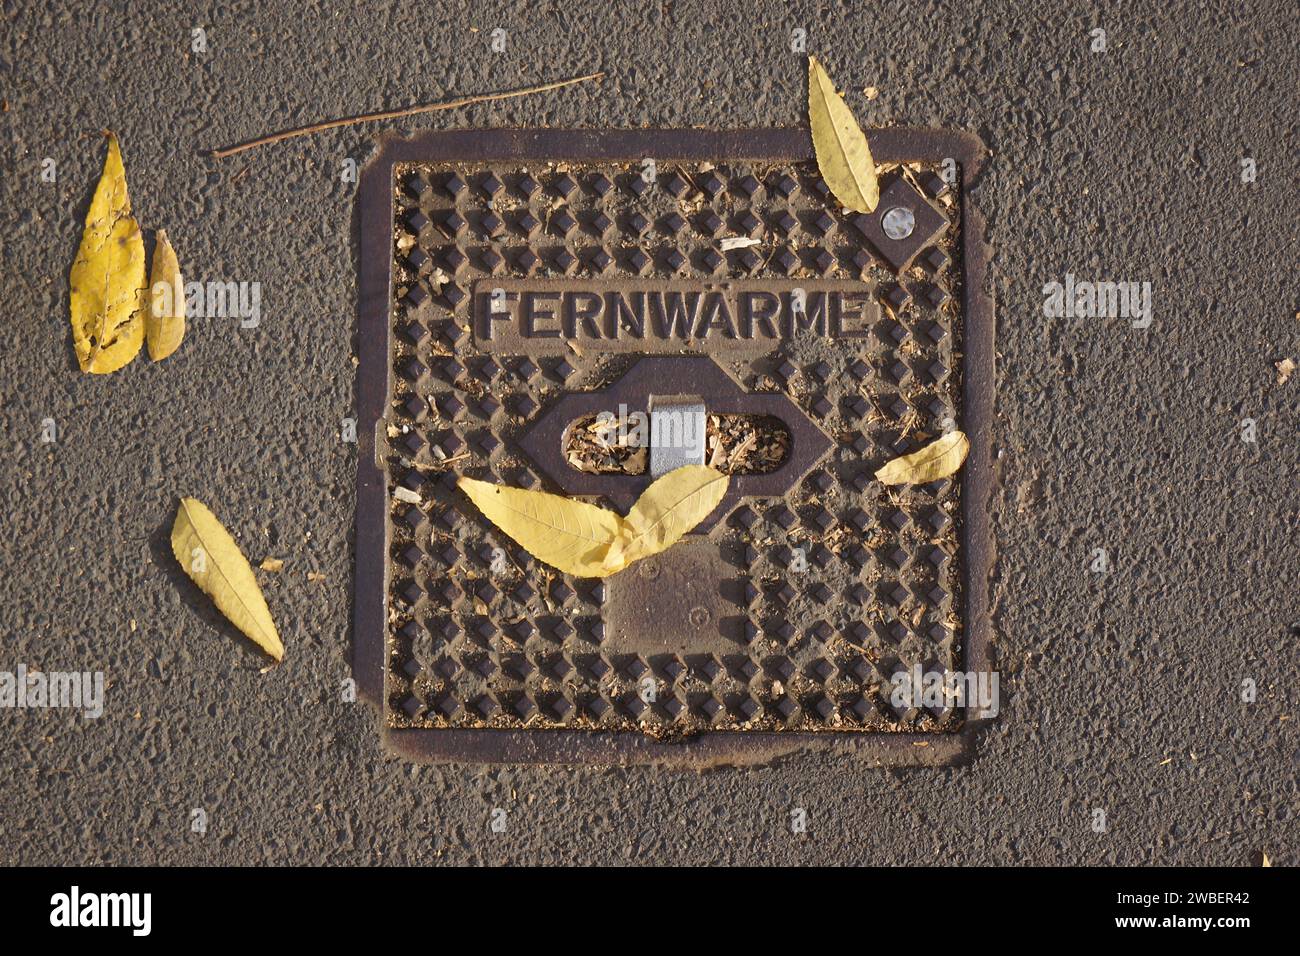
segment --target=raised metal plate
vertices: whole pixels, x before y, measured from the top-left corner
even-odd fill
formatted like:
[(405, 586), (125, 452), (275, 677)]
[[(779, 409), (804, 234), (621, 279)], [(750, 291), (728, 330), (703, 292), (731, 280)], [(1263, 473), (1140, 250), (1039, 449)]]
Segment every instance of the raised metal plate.
[[(916, 130), (873, 131), (872, 152), (885, 170), (881, 205), (870, 216), (842, 212), (818, 175), (805, 130), (682, 131), (458, 131), (387, 143), (362, 178), (355, 674), (363, 691), (382, 704), (388, 745), (416, 758), (500, 762), (668, 762), (699, 765), (760, 760), (807, 746), (854, 749), (883, 764), (951, 761), (966, 746), (960, 710), (895, 708), (888, 699), (890, 677), (902, 668), (976, 671), (989, 667), (987, 615), (989, 436), (993, 371), (993, 313), (983, 292), (986, 252), (968, 195), (985, 153), (972, 135)], [(606, 581), (575, 579), (537, 562), (488, 524), (454, 487), (458, 474), (574, 495), (625, 511), (650, 476), (593, 476), (570, 469), (558, 452), (563, 425), (588, 409), (644, 408), (649, 391), (700, 395), (710, 411), (776, 413), (794, 434), (792, 453), (777, 472), (734, 479), (730, 495), (699, 531), (671, 550)], [(970, 435), (973, 450), (959, 478), (917, 488), (884, 488), (871, 477), (880, 464), (937, 436), (951, 419)], [(899, 203), (910, 206), (917, 228), (902, 242), (888, 239), (879, 218)], [(712, 293), (701, 311), (674, 325), (667, 303)], [(759, 244), (723, 250), (725, 237), (753, 237)]]

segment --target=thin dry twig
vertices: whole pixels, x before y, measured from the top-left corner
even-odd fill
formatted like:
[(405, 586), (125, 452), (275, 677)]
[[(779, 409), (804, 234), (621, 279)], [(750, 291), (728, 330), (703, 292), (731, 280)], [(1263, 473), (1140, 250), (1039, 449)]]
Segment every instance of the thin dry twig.
[(216, 158), (223, 158), (255, 147), (334, 128), (366, 122), (388, 120), (423, 113), (442, 111), (480, 103), (540, 93), (602, 78), (606, 75), (605, 70), (595, 73), (530, 87), (496, 93), (473, 95), (452, 100), (354, 116), (331, 120), (282, 131), (239, 144), (212, 150), (209, 154)]
[(403, 466), (420, 470), (436, 472), (444, 470), (446, 466), (471, 458), (471, 454), (467, 452), (462, 452), (434, 463), (426, 463), (411, 461), (404, 458), (398, 458)]

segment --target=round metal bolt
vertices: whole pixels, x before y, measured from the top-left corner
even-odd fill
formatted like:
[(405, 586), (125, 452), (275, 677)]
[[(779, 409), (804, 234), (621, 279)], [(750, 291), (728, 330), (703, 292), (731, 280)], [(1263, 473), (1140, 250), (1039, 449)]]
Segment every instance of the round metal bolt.
[(915, 227), (915, 217), (913, 211), (908, 207), (892, 207), (884, 213), (881, 220), (882, 230), (889, 239), (898, 241), (905, 239), (911, 235)]

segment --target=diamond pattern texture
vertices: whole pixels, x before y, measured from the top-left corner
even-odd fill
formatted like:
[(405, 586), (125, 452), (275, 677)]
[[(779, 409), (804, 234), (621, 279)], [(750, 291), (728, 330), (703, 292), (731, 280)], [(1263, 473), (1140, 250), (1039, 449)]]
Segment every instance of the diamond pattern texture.
[[(417, 490), (421, 504), (391, 497), (386, 691), (389, 726), (607, 729), (670, 736), (707, 730), (838, 731), (927, 731), (956, 729), (958, 716), (948, 711), (901, 711), (890, 703), (890, 676), (915, 664), (938, 670), (961, 668), (959, 478), (921, 487), (884, 488), (871, 476), (886, 460), (920, 447), (961, 411), (961, 271), (954, 243), (961, 212), (957, 189), (936, 190), (938, 164), (904, 164), (896, 192), (914, 194), (943, 224), (924, 220), (928, 242), (906, 252), (909, 265), (901, 274), (836, 205), (810, 164), (661, 163), (651, 184), (634, 164), (399, 164), (395, 172), (390, 435), (386, 458), (390, 489)], [(574, 579), (534, 560), (494, 528), (455, 490), (455, 474), (558, 492), (518, 445), (529, 424), (568, 391), (602, 389), (628, 369), (637, 355), (483, 355), (469, 333), (473, 284), (481, 278), (634, 277), (655, 278), (836, 278), (868, 282), (882, 303), (881, 322), (858, 340), (792, 339), (762, 357), (717, 354), (716, 362), (746, 390), (784, 392), (835, 441), (829, 454), (782, 498), (746, 500), (716, 523), (708, 539), (721, 555), (728, 614), (707, 624), (715, 639), (700, 653), (613, 653), (605, 619), (608, 596), (620, 583)], [(722, 252), (722, 237), (757, 237), (760, 245)]]

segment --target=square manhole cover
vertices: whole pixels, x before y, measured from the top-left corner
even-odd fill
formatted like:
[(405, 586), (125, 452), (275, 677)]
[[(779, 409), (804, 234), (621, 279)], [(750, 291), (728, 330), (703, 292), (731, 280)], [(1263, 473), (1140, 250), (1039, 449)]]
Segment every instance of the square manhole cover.
[[(965, 198), (984, 151), (973, 137), (929, 131), (873, 130), (872, 149), (883, 171), (881, 204), (870, 216), (842, 212), (816, 171), (806, 130), (684, 131), (459, 131), (388, 143), (364, 174), (361, 193), (360, 440), (354, 669), (362, 687), (381, 702), (389, 745), (425, 759), (583, 762), (752, 760), (807, 746), (853, 747), (884, 763), (948, 760), (961, 750), (966, 712), (942, 702), (900, 704), (891, 692), (902, 674), (987, 670), (987, 492), (993, 361), (991, 310), (983, 295), (985, 255), (975, 213)], [(733, 474), (727, 498), (679, 545), (606, 580), (576, 578), (538, 562), (486, 521), (454, 485), (460, 475), (578, 497), (623, 512), (681, 449)], [(972, 438), (972, 454), (958, 477), (924, 486), (882, 487), (872, 473), (956, 425)], [(680, 432), (670, 455), (650, 435), (660, 424)]]

